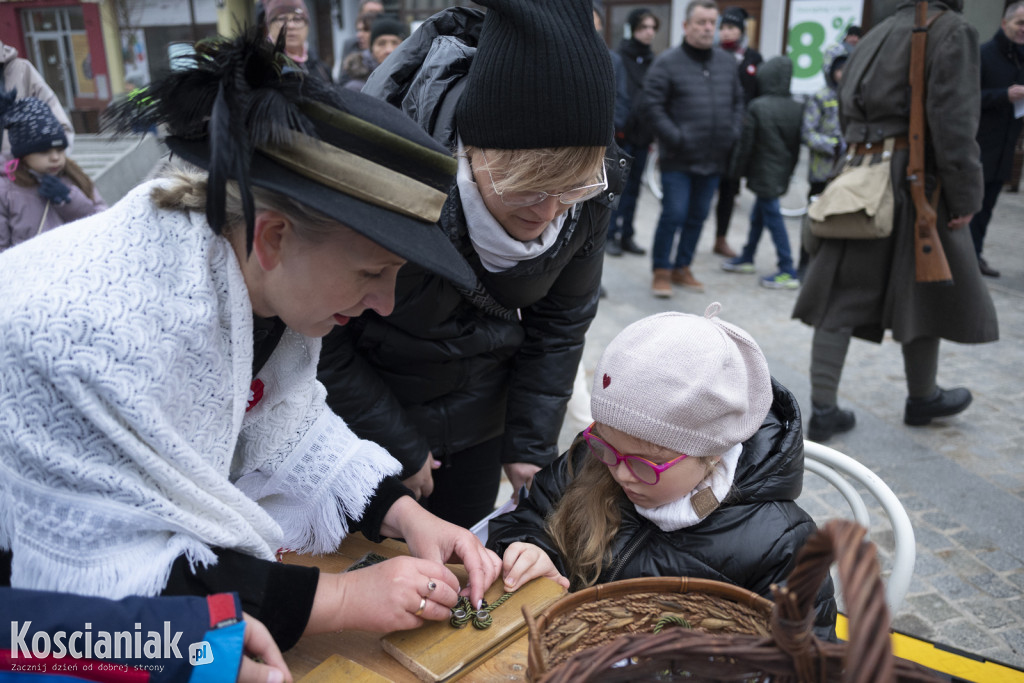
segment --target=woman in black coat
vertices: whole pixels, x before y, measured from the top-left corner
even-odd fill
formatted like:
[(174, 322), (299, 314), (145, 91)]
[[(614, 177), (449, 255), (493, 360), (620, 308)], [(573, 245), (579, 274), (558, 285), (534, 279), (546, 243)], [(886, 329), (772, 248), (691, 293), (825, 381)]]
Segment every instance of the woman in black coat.
[(438, 225), (477, 274), (476, 286), (467, 289), (410, 264), (399, 273), (394, 311), (390, 316), (364, 315), (325, 340), (320, 375), (329, 392), (329, 403), (361, 437), (379, 442), (403, 463), (406, 482), (437, 515), (468, 527), (493, 510), (503, 465), (516, 491), (557, 455), (557, 439), (588, 329), (596, 312), (610, 203), (621, 185), (627, 162), (605, 162), (613, 131), (614, 83), (608, 51), (592, 28), (590, 3), (580, 0), (497, 2), (485, 16), (478, 10), (454, 7), (430, 18), (375, 71), (363, 91), (403, 108), (437, 140), (457, 151), (461, 166)]

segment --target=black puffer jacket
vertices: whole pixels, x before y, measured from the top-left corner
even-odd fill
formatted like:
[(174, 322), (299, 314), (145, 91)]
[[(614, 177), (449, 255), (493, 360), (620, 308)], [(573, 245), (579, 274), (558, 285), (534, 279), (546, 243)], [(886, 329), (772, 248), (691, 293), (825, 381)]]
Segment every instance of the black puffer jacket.
[[(784, 580), (792, 568), (797, 552), (816, 527), (811, 517), (794, 502), (801, 492), (803, 477), (803, 445), (800, 412), (795, 398), (785, 387), (773, 380), (774, 403), (760, 430), (743, 445), (732, 491), (722, 505), (697, 525), (672, 532), (664, 532), (642, 516), (624, 496), (618, 501), (622, 514), (622, 527), (613, 542), (612, 561), (599, 578), (599, 583), (645, 576), (685, 576), (729, 582), (770, 598), (770, 585)], [(517, 509), (490, 522), (487, 546), (501, 555), (512, 542), (531, 542), (547, 552), (564, 575), (566, 567), (544, 529), (545, 519), (560, 498), (568, 482), (568, 457), (586, 457), (587, 447), (583, 443), (535, 476), (528, 497), (521, 501)], [(836, 612), (832, 583), (828, 580), (817, 597), (815, 628), (824, 637), (835, 625)]]
[(677, 171), (705, 175), (723, 174), (727, 169), (732, 148), (739, 136), (742, 124), (744, 95), (739, 80), (735, 59), (720, 48), (703, 51), (695, 50), (685, 43), (681, 46), (667, 50), (656, 58), (645, 78), (642, 93), (643, 110), (648, 118), (658, 142), (661, 167), (663, 171)]
[[(604, 246), (611, 205), (623, 185), (629, 161), (616, 155), (607, 161), (609, 192), (576, 208), (565, 222), (558, 241), (543, 254), (500, 273), (486, 272), (470, 242), (457, 187), (454, 183), (439, 224), (479, 276), (476, 291), (460, 290), (448, 281), (409, 263), (399, 272), (394, 313), (386, 319), (369, 312), (325, 338), (320, 364), (320, 378), (329, 390), (328, 404), (362, 437), (379, 443), (404, 464), (404, 477), (419, 471), (429, 450), (438, 456), (463, 450), (504, 433), (502, 461), (545, 465), (557, 457), (557, 439), (588, 329), (597, 309)], [(401, 107), (440, 142), (455, 149), (454, 109), (476, 46), (483, 14), (478, 10), (454, 7), (430, 18), (373, 73), (363, 91)]]

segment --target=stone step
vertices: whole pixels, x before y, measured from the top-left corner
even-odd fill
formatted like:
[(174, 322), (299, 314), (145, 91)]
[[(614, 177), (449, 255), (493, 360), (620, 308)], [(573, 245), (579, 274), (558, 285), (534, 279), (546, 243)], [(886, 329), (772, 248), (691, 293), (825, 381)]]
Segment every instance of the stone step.
[(71, 157), (93, 180), (107, 204), (112, 205), (134, 187), (149, 177), (167, 151), (165, 146), (152, 135), (141, 136), (135, 135), (116, 138), (101, 134), (76, 134)]

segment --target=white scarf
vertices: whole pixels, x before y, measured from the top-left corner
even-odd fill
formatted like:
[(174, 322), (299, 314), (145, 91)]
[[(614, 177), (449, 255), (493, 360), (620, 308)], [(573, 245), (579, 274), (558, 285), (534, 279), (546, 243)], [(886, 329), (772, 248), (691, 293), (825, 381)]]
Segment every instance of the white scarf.
[(458, 140), (458, 156), (459, 162), (457, 180), (463, 209), (471, 242), (485, 269), (490, 272), (500, 272), (510, 269), (520, 262), (534, 258), (542, 254), (556, 242), (569, 212), (565, 212), (551, 221), (539, 237), (525, 242), (513, 238), (491, 214), (486, 207), (473, 177), (473, 173), (461, 139)]
[(693, 494), (709, 486), (719, 502), (724, 500), (733, 484), (738, 461), (743, 449), (741, 444), (737, 444), (724, 454), (711, 475), (682, 498), (655, 508), (645, 508), (635, 505), (637, 512), (642, 516), (655, 524), (663, 531), (670, 532), (695, 525), (702, 520), (691, 504)]

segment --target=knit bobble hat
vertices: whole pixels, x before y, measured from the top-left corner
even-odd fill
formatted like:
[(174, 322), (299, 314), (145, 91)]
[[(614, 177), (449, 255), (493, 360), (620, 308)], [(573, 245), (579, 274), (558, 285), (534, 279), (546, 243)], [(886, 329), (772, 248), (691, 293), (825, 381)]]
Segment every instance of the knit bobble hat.
[(408, 27), (404, 23), (397, 19), (389, 16), (378, 15), (372, 22), (371, 26), (370, 43), (371, 48), (378, 37), (385, 35), (393, 35), (405, 40), (409, 35)]
[(614, 338), (602, 355), (595, 372), (591, 406), (593, 419), (637, 438), (692, 457), (719, 456), (757, 433), (773, 402), (772, 382), (766, 359), (755, 341), (743, 330), (716, 317), (721, 305), (713, 302), (703, 316), (671, 312), (650, 316), (628, 326)]
[(746, 26), (745, 21), (749, 16), (747, 11), (740, 7), (733, 6), (727, 8), (722, 12), (721, 17), (720, 24), (730, 24), (740, 28), (745, 34)]
[(47, 104), (35, 97), (17, 98), (16, 90), (11, 90), (0, 96), (0, 120), (3, 128), (7, 129), (13, 158), (21, 158), (32, 153), (47, 151), (52, 148), (67, 148), (68, 142), (65, 131)]
[(615, 83), (608, 49), (594, 29), (591, 0), (476, 0), (488, 8), (483, 24), (478, 46), (467, 77), (467, 84), (456, 108), (456, 125), (463, 142), (476, 147), (502, 149), (530, 149), (576, 146), (606, 146), (612, 141)]

